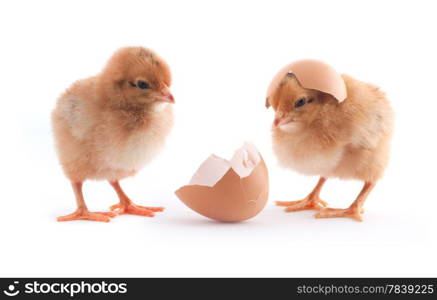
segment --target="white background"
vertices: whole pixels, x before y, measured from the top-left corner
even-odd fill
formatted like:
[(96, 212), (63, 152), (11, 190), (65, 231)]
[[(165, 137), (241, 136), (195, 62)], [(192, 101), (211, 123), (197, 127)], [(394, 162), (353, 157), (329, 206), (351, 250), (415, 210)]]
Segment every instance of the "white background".
[[(436, 239), (436, 110), (436, 7), (434, 1), (271, 1), (137, 1), (3, 1), (0, 5), (0, 125), (1, 147), (0, 276), (437, 276)], [(78, 222), (56, 223), (55, 217), (73, 212), (75, 205), (73, 194), (55, 156), (50, 126), (50, 113), (59, 94), (74, 81), (98, 73), (114, 50), (127, 45), (139, 45), (152, 48), (167, 60), (173, 70), (176, 123), (166, 148), (155, 161), (135, 177), (121, 182), (127, 192), (138, 204), (166, 206), (166, 211), (153, 218), (118, 216), (109, 223)], [(272, 152), (269, 129), (274, 113), (264, 108), (265, 91), (273, 75), (285, 64), (300, 58), (314, 58), (326, 61), (340, 71), (381, 86), (390, 97), (397, 116), (391, 163), (384, 177), (369, 197), (363, 223), (347, 219), (313, 219), (314, 211), (288, 214), (274, 204), (274, 200), (296, 200), (304, 197), (318, 180), (279, 168)], [(223, 224), (208, 220), (185, 207), (174, 195), (175, 190), (186, 183), (202, 161), (213, 152), (227, 158), (246, 140), (254, 142), (264, 157), (270, 171), (271, 193), (268, 206), (255, 218), (241, 224)], [(334, 207), (345, 207), (351, 203), (361, 188), (360, 182), (329, 180), (321, 196)], [(85, 186), (86, 201), (92, 209), (101, 210), (117, 202), (116, 195), (106, 182), (87, 182)]]

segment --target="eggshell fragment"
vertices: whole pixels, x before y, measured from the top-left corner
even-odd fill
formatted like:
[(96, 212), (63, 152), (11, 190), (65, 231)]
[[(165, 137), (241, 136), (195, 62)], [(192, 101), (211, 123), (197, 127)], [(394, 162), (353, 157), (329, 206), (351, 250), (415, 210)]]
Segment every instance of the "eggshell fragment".
[(265, 206), (268, 198), (269, 187), (267, 167), (257, 149), (251, 144), (245, 142), (244, 146), (236, 151), (232, 159), (228, 161), (212, 154), (199, 168), (192, 178), (189, 184), (180, 188), (175, 192), (179, 199), (189, 207), (203, 216), (219, 221), (226, 222), (239, 222), (253, 217), (259, 213)]
[(321, 61), (309, 59), (299, 60), (287, 65), (278, 72), (273, 79), (267, 91), (267, 98), (271, 95), (285, 75), (290, 72), (294, 74), (301, 85), (305, 88), (318, 90), (329, 94), (336, 98), (340, 102), (344, 101), (347, 96), (347, 90), (343, 79), (339, 73), (337, 73), (335, 69), (329, 65)]

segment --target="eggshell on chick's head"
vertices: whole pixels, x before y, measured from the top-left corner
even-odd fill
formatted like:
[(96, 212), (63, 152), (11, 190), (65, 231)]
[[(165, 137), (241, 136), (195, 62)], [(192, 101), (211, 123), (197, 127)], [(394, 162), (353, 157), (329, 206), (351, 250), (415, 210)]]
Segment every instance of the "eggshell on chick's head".
[(318, 90), (334, 96), (340, 103), (346, 99), (347, 95), (346, 87), (343, 79), (339, 73), (331, 66), (319, 60), (305, 59), (296, 61), (287, 65), (278, 72), (273, 79), (267, 91), (267, 98), (271, 95), (280, 82), (287, 73), (293, 73), (303, 88)]
[(195, 211), (204, 216), (218, 221), (227, 222), (238, 222), (249, 219), (257, 215), (265, 206), (267, 202), (269, 189), (267, 168), (261, 156), (254, 146), (246, 143), (243, 147), (236, 151), (233, 158), (229, 161), (214, 155), (210, 156), (199, 168), (188, 185), (182, 187), (175, 192), (178, 197), (182, 202)]

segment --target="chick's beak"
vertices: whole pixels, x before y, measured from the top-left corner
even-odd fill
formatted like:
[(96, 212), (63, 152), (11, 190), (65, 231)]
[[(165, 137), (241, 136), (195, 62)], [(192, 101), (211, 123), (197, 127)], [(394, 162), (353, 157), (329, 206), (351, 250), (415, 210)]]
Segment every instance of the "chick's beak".
[(170, 91), (170, 89), (166, 86), (160, 90), (160, 95), (161, 96), (157, 97), (157, 101), (165, 102), (174, 104), (175, 102), (174, 98)]
[(273, 123), (274, 127), (276, 128), (289, 123), (293, 121), (293, 118), (291, 116), (287, 115), (279, 115), (278, 117), (277, 115)]

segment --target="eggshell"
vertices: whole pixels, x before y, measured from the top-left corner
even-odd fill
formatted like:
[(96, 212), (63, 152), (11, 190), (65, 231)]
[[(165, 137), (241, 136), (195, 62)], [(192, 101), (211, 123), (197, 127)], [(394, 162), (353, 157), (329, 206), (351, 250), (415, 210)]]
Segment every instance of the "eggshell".
[(218, 221), (227, 222), (238, 222), (249, 219), (257, 215), (265, 206), (267, 202), (269, 189), (268, 173), (267, 168), (256, 147), (246, 142), (244, 146), (236, 151), (232, 159), (228, 161), (212, 154), (199, 168), (188, 185), (182, 187), (175, 192), (178, 197), (182, 202), (195, 211), (204, 216)]
[(267, 91), (267, 99), (271, 94), (286, 74), (290, 72), (294, 74), (301, 85), (305, 88), (318, 90), (329, 94), (336, 98), (340, 102), (344, 101), (347, 96), (346, 86), (343, 79), (339, 73), (337, 73), (335, 69), (329, 65), (321, 61), (309, 59), (299, 60), (287, 65), (278, 72), (273, 79)]

